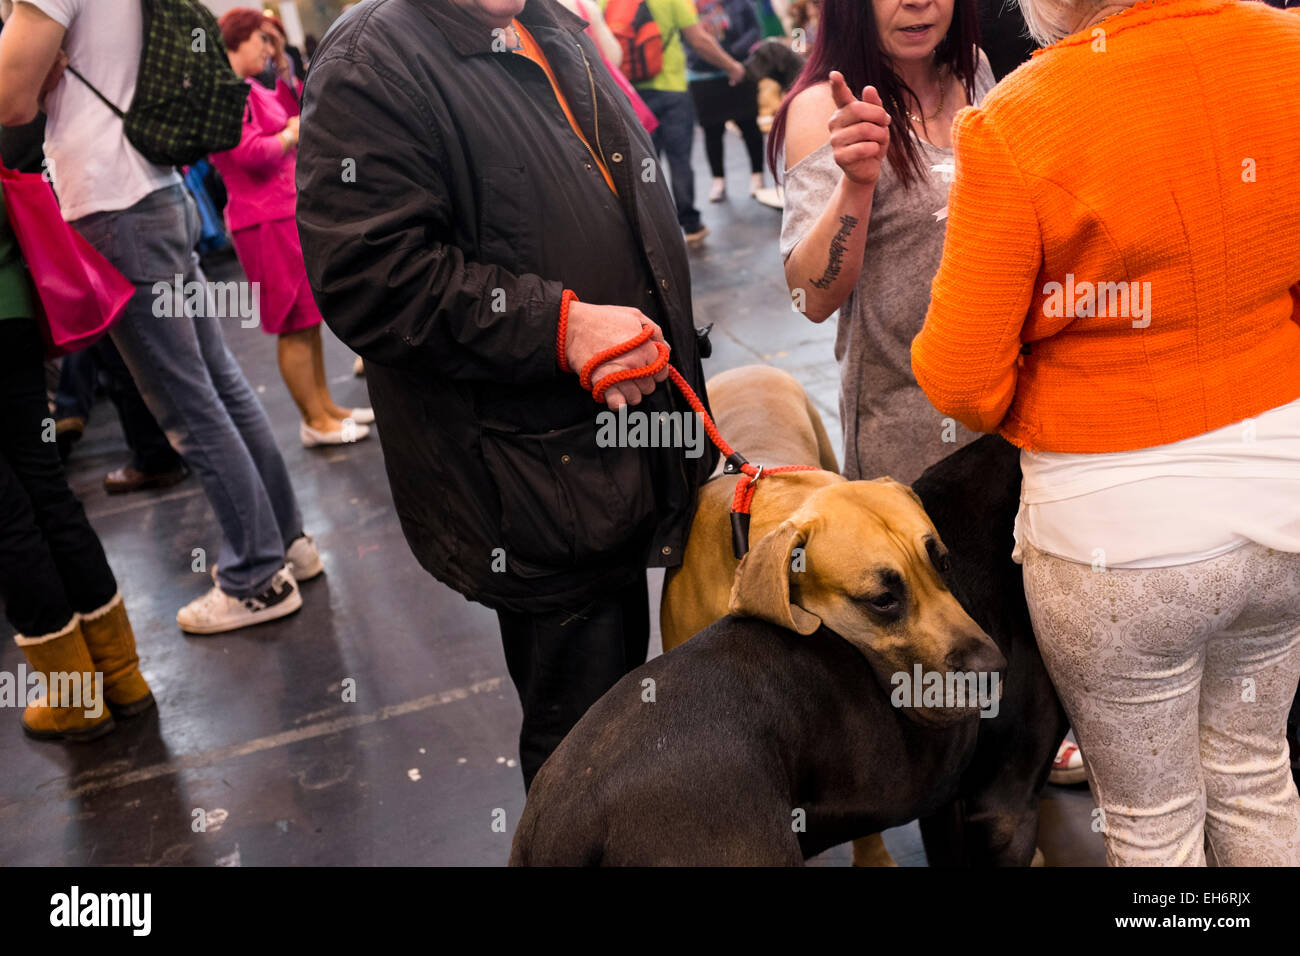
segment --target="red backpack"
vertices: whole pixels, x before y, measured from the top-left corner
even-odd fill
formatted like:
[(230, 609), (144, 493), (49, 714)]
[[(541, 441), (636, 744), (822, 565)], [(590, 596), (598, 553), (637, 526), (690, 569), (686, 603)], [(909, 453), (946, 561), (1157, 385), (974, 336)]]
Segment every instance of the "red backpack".
[(664, 41), (659, 27), (644, 0), (609, 0), (604, 12), (606, 22), (623, 51), (621, 70), (630, 82), (638, 83), (650, 80), (659, 74), (663, 67)]

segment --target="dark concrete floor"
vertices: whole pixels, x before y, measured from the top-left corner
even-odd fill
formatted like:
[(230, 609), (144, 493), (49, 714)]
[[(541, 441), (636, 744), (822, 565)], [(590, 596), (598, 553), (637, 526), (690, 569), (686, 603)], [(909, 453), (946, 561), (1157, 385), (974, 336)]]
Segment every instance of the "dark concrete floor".
[[(416, 565), (400, 533), (375, 439), (345, 449), (305, 451), (297, 440), (298, 416), (278, 374), (273, 338), (231, 322), (226, 337), (270, 415), (328, 573), (303, 586), (304, 609), (288, 619), (230, 635), (189, 639), (175, 626), (175, 611), (208, 587), (207, 574), (191, 571), (193, 548), (216, 555), (218, 529), (195, 478), (165, 491), (108, 498), (101, 484), (103, 474), (124, 461), (125, 449), (112, 406), (102, 402), (69, 464), (69, 478), (103, 541), (135, 624), (143, 668), (160, 706), (91, 745), (68, 746), (30, 741), (19, 731), (17, 711), (0, 713), (0, 864), (237, 865), (313, 864), (496, 865), (504, 863), (524, 799), (515, 749), (520, 710), (502, 658), (494, 615), (435, 582)], [(780, 214), (746, 197), (748, 177), (740, 141), (727, 137), (732, 199), (709, 205), (702, 147), (696, 149), (697, 191), (712, 237), (693, 257), (697, 324), (715, 323), (710, 374), (741, 364), (767, 362), (790, 370), (804, 383), (837, 436), (837, 370), (832, 354), (833, 324), (814, 326), (791, 311), (776, 248)], [(1050, 865), (1097, 865), (1103, 860), (1100, 838), (1089, 827), (1092, 802), (1087, 790), (1048, 790), (1040, 840)], [(351, 354), (326, 331), (328, 367), (336, 400), (345, 406), (367, 403), (364, 380), (351, 377)], [(925, 865), (916, 824), (887, 832), (885, 841), (901, 865)], [(0, 622), (0, 670), (14, 671), (21, 656)], [(238, 267), (229, 260), (212, 264), (212, 279), (239, 278)], [(847, 846), (814, 860), (823, 866), (848, 863)], [(355, 681), (356, 702), (344, 702), (341, 687)], [(661, 575), (651, 575), (652, 606), (656, 606)], [(659, 653), (656, 619), (651, 654)]]

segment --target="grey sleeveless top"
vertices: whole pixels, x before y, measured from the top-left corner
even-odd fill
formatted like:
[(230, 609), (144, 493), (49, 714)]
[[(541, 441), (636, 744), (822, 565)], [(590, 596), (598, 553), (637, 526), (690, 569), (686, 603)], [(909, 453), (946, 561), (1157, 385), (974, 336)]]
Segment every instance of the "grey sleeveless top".
[[(875, 191), (862, 268), (855, 287), (838, 312), (834, 354), (841, 371), (840, 413), (844, 436), (843, 474), (853, 480), (887, 475), (906, 483), (914, 481), (927, 467), (978, 436), (934, 409), (915, 381), (910, 364), (910, 344), (920, 330), (928, 308), (931, 284), (940, 262), (945, 235), (947, 194), (952, 175), (953, 151), (917, 139), (928, 175), (905, 190), (886, 161)], [(823, 212), (842, 176), (828, 141), (784, 174), (785, 201), (779, 251), (785, 260)], [(996, 81), (982, 54), (975, 81), (975, 105), (980, 103)]]

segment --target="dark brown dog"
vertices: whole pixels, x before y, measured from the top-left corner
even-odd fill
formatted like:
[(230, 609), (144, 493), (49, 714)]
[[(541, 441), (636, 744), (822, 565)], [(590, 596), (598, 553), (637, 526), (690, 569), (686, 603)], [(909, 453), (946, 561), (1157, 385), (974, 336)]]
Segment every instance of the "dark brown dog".
[(962, 720), (942, 728), (926, 727), (897, 713), (865, 654), (824, 627), (805, 637), (754, 619), (727, 617), (677, 649), (632, 672), (595, 704), (538, 774), (516, 833), (511, 863), (541, 865), (664, 863), (793, 863), (837, 843), (919, 817), (931, 865), (1029, 865), (1035, 851), (1039, 795), (1066, 723), (1030, 628), (1018, 566), (1010, 561), (1010, 530), (1019, 497), (1018, 451), (997, 437), (976, 441), (933, 467), (913, 486), (950, 551), (952, 568), (945, 580), (973, 619), (993, 638), (1007, 660), (1000, 711), (995, 718)]

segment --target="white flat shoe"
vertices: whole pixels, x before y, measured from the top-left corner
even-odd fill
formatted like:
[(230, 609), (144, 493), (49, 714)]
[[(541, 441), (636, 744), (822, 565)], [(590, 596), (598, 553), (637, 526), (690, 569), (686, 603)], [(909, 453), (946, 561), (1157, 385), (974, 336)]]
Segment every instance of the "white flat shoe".
[(776, 209), (784, 209), (784, 193), (782, 187), (776, 187), (766, 187), (756, 190), (753, 194), (753, 198), (761, 204)]
[(363, 424), (355, 424), (350, 427), (346, 425), (337, 432), (322, 432), (300, 423), (300, 438), (304, 447), (309, 448), (321, 446), (338, 445), (357, 442), (366, 438), (370, 433), (370, 428)]
[(375, 419), (373, 411), (370, 407), (358, 407), (350, 410), (349, 417), (358, 425), (366, 425), (374, 423)]

